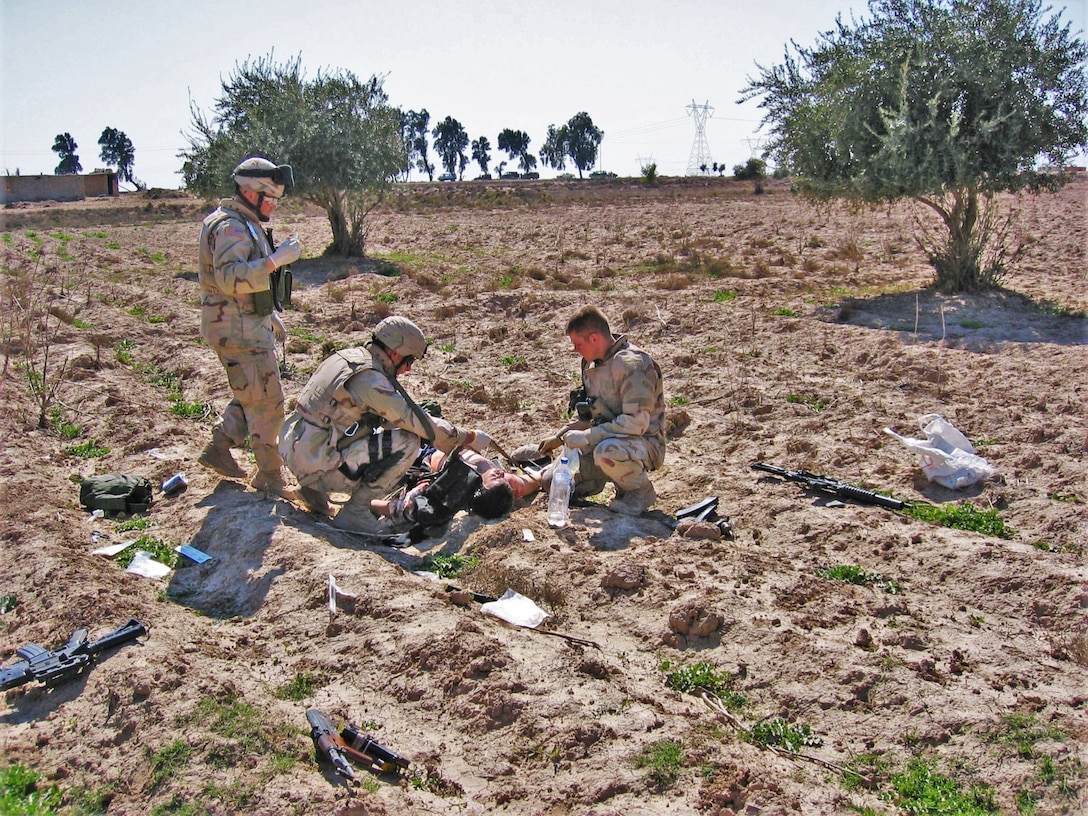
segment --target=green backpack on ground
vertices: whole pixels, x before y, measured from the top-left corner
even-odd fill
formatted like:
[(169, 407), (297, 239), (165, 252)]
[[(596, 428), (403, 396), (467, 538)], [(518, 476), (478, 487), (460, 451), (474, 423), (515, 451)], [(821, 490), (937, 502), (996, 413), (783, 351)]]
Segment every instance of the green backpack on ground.
[(100, 509), (107, 513), (136, 513), (145, 511), (150, 508), (153, 502), (153, 490), (151, 482), (146, 477), (124, 474), (104, 474), (83, 479), (80, 488), (80, 503), (88, 510)]

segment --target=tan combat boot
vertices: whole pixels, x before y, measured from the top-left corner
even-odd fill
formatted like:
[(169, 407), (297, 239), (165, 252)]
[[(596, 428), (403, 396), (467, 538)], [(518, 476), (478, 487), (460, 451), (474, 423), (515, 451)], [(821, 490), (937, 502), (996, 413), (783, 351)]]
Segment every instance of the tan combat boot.
[(611, 511), (628, 516), (639, 516), (653, 505), (657, 498), (655, 489), (646, 474), (642, 474), (636, 479), (631, 480), (631, 487), (626, 488), (610, 501), (608, 506)]
[(313, 513), (327, 517), (331, 517), (333, 514), (326, 494), (322, 491), (308, 486), (300, 485), (298, 491), (301, 502), (304, 508)]
[(217, 433), (213, 433), (213, 437), (198, 458), (198, 463), (228, 478), (243, 479), (247, 476), (247, 472), (238, 464), (231, 453), (229, 440)]
[(283, 474), (282, 467), (273, 471), (267, 471), (259, 470), (252, 480), (251, 485), (255, 490), (262, 491), (267, 497), (279, 497), (294, 502), (303, 502), (302, 497), (297, 489), (286, 484)]

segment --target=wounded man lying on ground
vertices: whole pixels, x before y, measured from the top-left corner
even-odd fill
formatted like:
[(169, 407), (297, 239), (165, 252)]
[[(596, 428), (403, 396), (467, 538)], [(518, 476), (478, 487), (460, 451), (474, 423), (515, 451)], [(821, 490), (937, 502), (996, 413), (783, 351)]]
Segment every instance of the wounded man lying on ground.
[(539, 477), (508, 472), (493, 461), (471, 450), (458, 450), (455, 460), (431, 446), (424, 446), (417, 461), (418, 469), (413, 468), (415, 485), (407, 486), (394, 498), (371, 501), (371, 509), (376, 516), (387, 517), (396, 524), (440, 525), (448, 521), (461, 509), (488, 519), (500, 518), (510, 512), (516, 501), (540, 489)]

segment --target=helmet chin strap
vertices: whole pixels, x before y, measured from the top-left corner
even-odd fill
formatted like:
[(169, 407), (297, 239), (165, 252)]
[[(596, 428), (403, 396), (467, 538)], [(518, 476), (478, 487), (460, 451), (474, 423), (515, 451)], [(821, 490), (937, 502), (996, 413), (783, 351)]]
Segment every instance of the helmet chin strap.
[(270, 222), (270, 217), (262, 213), (261, 209), (267, 194), (262, 191), (256, 194), (258, 197), (255, 205), (245, 193), (250, 191), (241, 190), (241, 200), (247, 207), (251, 209), (261, 222)]

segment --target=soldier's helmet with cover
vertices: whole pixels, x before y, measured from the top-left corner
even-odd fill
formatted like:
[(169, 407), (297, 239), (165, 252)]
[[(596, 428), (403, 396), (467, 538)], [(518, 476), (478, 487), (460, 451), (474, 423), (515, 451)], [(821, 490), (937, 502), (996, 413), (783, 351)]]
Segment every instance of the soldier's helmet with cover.
[(391, 316), (384, 319), (378, 323), (373, 332), (373, 339), (386, 349), (394, 351), (403, 357), (419, 360), (424, 357), (427, 349), (427, 341), (422, 331), (409, 319), (399, 316)]
[(293, 182), (293, 173), (290, 165), (276, 165), (264, 157), (254, 156), (244, 160), (233, 170), (232, 179), (240, 190), (248, 190), (274, 198), (282, 198)]

